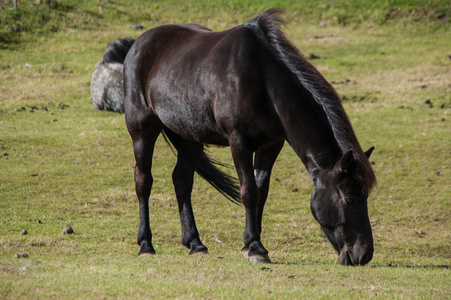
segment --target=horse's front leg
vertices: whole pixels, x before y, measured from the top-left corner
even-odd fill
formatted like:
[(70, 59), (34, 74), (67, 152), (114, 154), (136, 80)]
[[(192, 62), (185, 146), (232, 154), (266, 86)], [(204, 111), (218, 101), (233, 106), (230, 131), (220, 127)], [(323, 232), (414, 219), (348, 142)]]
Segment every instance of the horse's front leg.
[(256, 181), (259, 193), (259, 200), (257, 206), (257, 228), (260, 236), (262, 232), (262, 219), (265, 202), (266, 202), (269, 190), (271, 172), (276, 159), (284, 145), (284, 141), (281, 141), (261, 149), (257, 150), (255, 154), (254, 167)]
[(185, 246), (190, 249), (190, 254), (199, 253), (208, 253), (208, 249), (201, 242), (196, 225), (191, 202), (191, 196), (193, 184), (194, 173), (203, 153), (203, 145), (198, 143), (188, 141), (176, 136), (172, 132), (167, 135), (172, 141), (178, 152), (177, 163), (172, 175), (175, 190), (179, 209), (182, 233), (181, 243)]
[(244, 256), (248, 258), (250, 262), (265, 263), (269, 263), (270, 261), (267, 251), (262, 244), (260, 238), (260, 233), (258, 229), (258, 222), (257, 205), (259, 201), (259, 193), (253, 170), (253, 152), (249, 146), (240, 137), (234, 136), (230, 138), (230, 145), (233, 159), (240, 183), (240, 190), (242, 202), (245, 207), (246, 221), (245, 229), (243, 237), (245, 246), (242, 250)]

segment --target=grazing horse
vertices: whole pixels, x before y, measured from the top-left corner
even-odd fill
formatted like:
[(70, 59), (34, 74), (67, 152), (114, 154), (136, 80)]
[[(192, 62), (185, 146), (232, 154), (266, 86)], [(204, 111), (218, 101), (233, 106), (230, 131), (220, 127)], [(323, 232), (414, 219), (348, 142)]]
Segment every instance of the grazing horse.
[[(191, 204), (194, 171), (199, 173), (229, 198), (241, 201), (245, 207), (244, 254), (251, 262), (270, 262), (267, 251), (261, 242), (262, 216), (268, 192), (272, 167), (286, 140), (308, 170), (313, 180), (314, 188), (311, 198), (311, 211), (339, 256), (338, 261), (344, 265), (365, 265), (373, 258), (373, 238), (367, 210), (367, 198), (376, 180), (368, 159), (373, 149), (363, 152), (337, 94), (333, 88), (287, 39), (280, 28), (283, 23), (279, 9), (271, 9), (246, 23), (223, 32), (215, 32), (201, 25), (188, 24), (159, 26), (144, 33), (137, 39), (127, 55), (124, 65), (125, 117), (127, 127), (132, 139), (136, 163), (135, 172), (135, 186), (140, 208), (140, 224), (138, 234), (139, 254), (154, 254), (149, 219), (148, 200), (153, 182), (151, 168), (155, 142), (162, 130), (177, 150), (177, 161), (172, 177), (179, 208), (182, 231), (182, 243), (194, 253), (208, 251), (201, 241), (196, 227)], [(239, 199), (230, 179), (218, 171), (213, 162), (203, 152), (204, 144), (229, 146), (239, 181)]]
[(124, 107), (123, 100), (124, 96), (123, 87), (123, 66), (124, 60), (130, 48), (134, 44), (134, 39), (128, 38), (119, 38), (108, 44), (103, 56), (101, 60), (96, 65), (92, 74), (91, 81), (91, 100), (94, 107), (98, 110), (105, 110), (117, 112), (124, 112)]

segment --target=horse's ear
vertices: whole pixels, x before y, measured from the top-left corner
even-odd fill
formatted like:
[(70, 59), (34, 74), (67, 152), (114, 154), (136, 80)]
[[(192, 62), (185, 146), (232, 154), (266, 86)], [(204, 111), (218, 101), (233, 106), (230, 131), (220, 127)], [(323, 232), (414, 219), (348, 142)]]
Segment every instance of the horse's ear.
[(376, 147), (372, 147), (366, 151), (365, 154), (367, 158), (368, 159), (369, 159), (372, 153), (375, 148)]
[(338, 166), (340, 171), (346, 173), (348, 173), (351, 165), (353, 163), (354, 159), (353, 154), (353, 150), (351, 149), (346, 152), (343, 155), (339, 162)]

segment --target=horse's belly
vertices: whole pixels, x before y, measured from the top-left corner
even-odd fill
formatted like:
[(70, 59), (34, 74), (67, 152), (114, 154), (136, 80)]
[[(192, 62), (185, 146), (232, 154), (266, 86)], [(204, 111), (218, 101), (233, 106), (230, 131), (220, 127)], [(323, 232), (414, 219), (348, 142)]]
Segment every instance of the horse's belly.
[(203, 105), (196, 103), (187, 104), (180, 101), (176, 101), (166, 100), (163, 106), (156, 104), (153, 108), (156, 114), (164, 125), (177, 134), (187, 139), (196, 141), (207, 144), (212, 144), (224, 146), (228, 146), (228, 139), (225, 133), (223, 133), (216, 122), (212, 111)]

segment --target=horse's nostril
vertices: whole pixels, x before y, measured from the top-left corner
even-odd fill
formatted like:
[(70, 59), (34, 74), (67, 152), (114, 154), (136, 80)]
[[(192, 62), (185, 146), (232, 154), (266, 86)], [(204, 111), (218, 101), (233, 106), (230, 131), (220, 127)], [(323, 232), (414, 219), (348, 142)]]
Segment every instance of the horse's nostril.
[(362, 266), (368, 264), (371, 260), (373, 255), (373, 251), (368, 251), (362, 252), (356, 251), (352, 251), (348, 249), (349, 250), (343, 250), (340, 254), (339, 258), (338, 259), (339, 263), (346, 266), (356, 266), (360, 265)]
[(351, 255), (348, 250), (343, 250), (340, 255), (338, 259), (339, 263), (345, 266), (353, 266), (354, 264), (351, 258)]
[(353, 255), (354, 253), (354, 260), (355, 264), (360, 265), (365, 265), (370, 262), (373, 256), (374, 248), (373, 249), (372, 238), (369, 244), (366, 239), (364, 239), (362, 235), (358, 235), (357, 239), (352, 250)]

